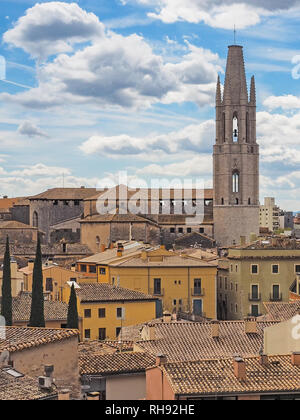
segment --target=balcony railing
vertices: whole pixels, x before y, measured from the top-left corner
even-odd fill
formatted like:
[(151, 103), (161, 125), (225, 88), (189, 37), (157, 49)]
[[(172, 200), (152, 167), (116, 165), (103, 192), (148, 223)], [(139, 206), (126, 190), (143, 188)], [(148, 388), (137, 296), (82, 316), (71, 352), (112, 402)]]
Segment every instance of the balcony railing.
[(205, 289), (203, 288), (193, 288), (191, 291), (191, 295), (194, 296), (205, 296)]
[(270, 301), (273, 302), (281, 302), (283, 297), (282, 298), (282, 293), (278, 294), (275, 294), (277, 295), (271, 294), (270, 295)]
[(164, 289), (150, 289), (150, 294), (154, 296), (164, 296)]
[(254, 302), (260, 302), (261, 300), (261, 293), (257, 294), (253, 294), (249, 293), (248, 297), (249, 301)]

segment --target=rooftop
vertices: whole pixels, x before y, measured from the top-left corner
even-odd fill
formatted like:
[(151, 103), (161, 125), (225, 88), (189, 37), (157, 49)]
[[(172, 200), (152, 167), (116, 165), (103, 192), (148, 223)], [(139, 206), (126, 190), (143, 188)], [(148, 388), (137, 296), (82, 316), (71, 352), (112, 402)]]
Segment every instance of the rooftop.
[(154, 301), (157, 299), (155, 297), (136, 291), (131, 290), (102, 283), (81, 283), (78, 288), (75, 289), (78, 296), (81, 302), (99, 302), (122, 301)]
[[(31, 308), (32, 298), (31, 293), (27, 293), (23, 292), (17, 297), (12, 298), (13, 322), (28, 322), (30, 319)], [(45, 321), (66, 321), (68, 312), (68, 305), (62, 302), (45, 300), (44, 305), (44, 309)], [(0, 308), (1, 306), (1, 302), (2, 298), (0, 298)]]
[(123, 352), (125, 353), (97, 354), (79, 354), (79, 366), (81, 375), (91, 375), (96, 374), (105, 376), (122, 374), (127, 373), (145, 372), (145, 369), (155, 364), (155, 357), (145, 353), (129, 353)]
[(300, 300), (299, 301), (289, 302), (291, 303), (279, 302), (270, 303), (272, 302), (264, 303), (265, 307), (267, 311), (267, 315), (265, 315), (266, 318), (271, 321), (287, 321), (299, 314), (300, 314)]
[(2, 369), (0, 372), (0, 400), (36, 400), (54, 397), (55, 398), (58, 395), (56, 390), (47, 391), (43, 391), (39, 388), (37, 379), (32, 378), (27, 376), (21, 376), (16, 378), (9, 374), (9, 370)]
[(145, 259), (141, 256), (128, 258), (128, 259), (120, 261), (114, 261), (110, 266), (127, 267), (216, 267), (218, 264), (212, 261), (210, 262), (196, 258), (190, 257), (185, 255), (181, 255), (177, 253), (173, 255), (163, 255), (161, 260), (152, 259), (151, 256)]
[(47, 344), (62, 341), (73, 337), (77, 337), (79, 333), (77, 330), (63, 329), (34, 328), (27, 327), (6, 327), (1, 330), (0, 347), (0, 353), (6, 350), (10, 352), (15, 352), (36, 347)]
[(40, 194), (33, 196), (29, 197), (30, 200), (82, 200), (96, 194), (97, 190), (96, 188), (86, 188), (56, 188), (50, 189)]
[(38, 230), (38, 228), (16, 221), (12, 220), (10, 221), (1, 221), (0, 224), (0, 229), (25, 229)]
[(154, 355), (159, 353), (167, 356), (169, 361), (185, 361), (211, 358), (230, 357), (237, 354), (244, 356), (258, 355), (263, 345), (264, 333), (264, 328), (274, 325), (274, 322), (257, 322), (257, 333), (245, 333), (245, 321), (220, 321), (219, 326), (219, 338), (213, 338), (212, 333), (212, 324), (207, 322), (199, 323), (167, 323), (155, 324), (155, 340), (143, 341), (139, 341), (135, 344), (143, 351), (147, 351)]
[(127, 214), (105, 214), (103, 215), (99, 214), (85, 217), (84, 219), (80, 220), (80, 223), (130, 223), (128, 222), (135, 223), (148, 223), (153, 225), (158, 226), (154, 221), (142, 216), (136, 215), (129, 213)]
[(175, 394), (184, 395), (193, 395), (200, 394), (204, 395), (241, 394), (248, 393), (300, 392), (300, 366), (294, 366), (291, 362), (291, 355), (285, 356), (270, 356), (267, 365), (261, 365), (259, 357), (251, 357), (244, 359), (247, 373), (246, 380), (240, 380), (235, 376), (233, 366), (233, 359), (204, 360), (187, 362), (168, 363), (161, 368), (166, 375)]

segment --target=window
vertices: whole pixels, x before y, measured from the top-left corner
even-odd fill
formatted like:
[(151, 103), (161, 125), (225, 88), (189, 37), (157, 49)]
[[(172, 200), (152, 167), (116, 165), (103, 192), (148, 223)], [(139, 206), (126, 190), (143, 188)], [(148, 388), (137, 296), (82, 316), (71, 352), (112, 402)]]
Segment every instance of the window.
[(89, 272), (92, 273), (96, 273), (96, 266), (91, 266), (93, 265), (89, 266)]
[(170, 228), (170, 233), (175, 233), (175, 228), (171, 227), (173, 228)]
[(224, 198), (222, 198), (221, 201), (221, 205), (224, 205), (225, 201), (224, 203)]
[(104, 341), (106, 338), (106, 329), (104, 328), (99, 328), (99, 339), (100, 341)]
[(179, 228), (178, 231), (179, 233), (183, 233), (183, 228)]
[(179, 279), (178, 284), (181, 285), (181, 280), (180, 281)]
[(106, 309), (104, 308), (99, 308), (98, 311), (98, 317), (101, 318), (105, 318), (106, 316)]
[(235, 286), (235, 291), (238, 292), (238, 283), (236, 283)]
[(300, 273), (300, 265), (296, 265), (295, 267), (295, 271), (296, 273)]
[(58, 200), (54, 200), (53, 203), (54, 206), (57, 206), (58, 204)]
[(192, 232), (192, 228), (187, 228), (187, 233), (191, 233)]
[(204, 228), (200, 228), (199, 231), (200, 233), (204, 233), (205, 232)]
[(155, 280), (154, 278), (154, 295), (160, 295), (161, 293), (161, 279), (156, 278)]
[(84, 334), (84, 338), (86, 339), (90, 339), (91, 337), (91, 333), (90, 329), (85, 329)]
[(175, 298), (173, 301), (173, 306), (177, 306), (177, 300)]
[(222, 289), (222, 277), (220, 277), (219, 280), (219, 288)]
[(202, 281), (199, 277), (198, 279), (194, 279), (194, 294), (197, 295), (201, 295), (202, 291)]
[(233, 291), (233, 283), (231, 281), (230, 286), (230, 290)]
[(85, 309), (84, 312), (84, 317), (87, 318), (91, 318), (91, 309)]
[(237, 315), (238, 311), (238, 306), (239, 305), (235, 304), (235, 312)]
[(259, 294), (258, 293), (258, 285), (252, 285), (251, 288), (251, 298), (254, 299), (258, 299)]
[(69, 201), (65, 200), (64, 199), (63, 203), (66, 207), (67, 206), (69, 205)]
[(87, 266), (83, 264), (81, 264), (80, 267), (80, 271), (86, 273), (87, 271)]
[(272, 288), (272, 300), (277, 301), (281, 300), (280, 299), (280, 286), (278, 285), (273, 285)]
[(238, 119), (236, 114), (235, 112), (233, 119), (233, 142), (238, 142), (239, 130), (238, 123)]
[(116, 330), (116, 337), (118, 337), (121, 331), (121, 327), (117, 327)]
[(248, 205), (251, 205), (251, 198), (248, 198)]
[(251, 273), (254, 274), (258, 274), (258, 265), (251, 265)]
[(272, 274), (279, 274), (279, 265), (272, 265)]
[(105, 275), (106, 273), (106, 269), (101, 267), (99, 270), (100, 275)]
[(229, 289), (228, 288), (228, 280), (226, 276), (225, 281), (225, 290)]
[(53, 292), (53, 279), (51, 278), (46, 278), (46, 291), (49, 292)]
[(33, 227), (39, 227), (38, 213), (35, 211), (33, 214)]
[(80, 201), (78, 200), (74, 200), (74, 206), (79, 206), (80, 205)]
[(260, 316), (259, 315), (259, 306), (257, 305), (251, 305), (251, 316), (256, 317)]
[(226, 115), (227, 114), (223, 113), (222, 124), (223, 122), (222, 126), (223, 124), (223, 140), (225, 144), (226, 138)]
[(123, 319), (124, 317), (125, 309), (123, 308), (117, 308), (117, 319)]
[(233, 175), (233, 193), (239, 193), (239, 174), (238, 172), (234, 172)]

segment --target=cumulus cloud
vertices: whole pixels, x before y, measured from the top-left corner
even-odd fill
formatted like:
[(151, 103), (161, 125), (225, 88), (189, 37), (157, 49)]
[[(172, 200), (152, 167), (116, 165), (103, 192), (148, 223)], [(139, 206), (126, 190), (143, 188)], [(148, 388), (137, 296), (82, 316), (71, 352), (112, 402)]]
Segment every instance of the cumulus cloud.
[(23, 49), (34, 57), (45, 59), (47, 56), (59, 53), (72, 51), (74, 44), (78, 43), (85, 42), (96, 37), (103, 36), (104, 32), (104, 27), (95, 14), (86, 12), (74, 3), (69, 4), (62, 2), (47, 2), (49, 3), (38, 4), (27, 10), (25, 15), (18, 20), (13, 28), (5, 33), (3, 38), (5, 42), (12, 45)]
[[(198, 48), (186, 42), (185, 53), (176, 63), (166, 62), (162, 56), (155, 54), (144, 38), (135, 34), (128, 36), (122, 36), (110, 31), (103, 30), (101, 36), (93, 37), (87, 30), (81, 38), (89, 39), (91, 43), (72, 53), (65, 54), (60, 46), (56, 51), (57, 57), (40, 67), (38, 72), (39, 84), (36, 88), (13, 95), (6, 93), (1, 94), (0, 99), (34, 109), (43, 109), (60, 106), (69, 103), (90, 103), (94, 105), (112, 107), (149, 107), (152, 103), (160, 102), (165, 104), (192, 101), (201, 106), (210, 105), (214, 102), (215, 85), (218, 71), (222, 71), (218, 55), (202, 48)], [(61, 45), (48, 36), (49, 24), (61, 28), (55, 32), (68, 48), (77, 37), (69, 31), (70, 22), (80, 20), (81, 14), (89, 28), (94, 27), (102, 30), (102, 25), (94, 15), (87, 14), (75, 4), (55, 3), (44, 3), (29, 10), (25, 16), (21, 18), (15, 28), (7, 32), (4, 37), (5, 41), (21, 47), (32, 54), (49, 54), (52, 45)], [(38, 29), (34, 30), (31, 16), (36, 14), (44, 16), (39, 21)], [(52, 13), (56, 8), (63, 13)], [(44, 42), (49, 42), (49, 46), (45, 47)], [(39, 36), (39, 31), (43, 32), (44, 36)], [(33, 41), (33, 46), (29, 43), (29, 39)]]
[(160, 135), (157, 134), (141, 138), (132, 137), (124, 134), (110, 137), (102, 136), (93, 136), (86, 141), (80, 146), (80, 150), (88, 155), (97, 154), (113, 158), (128, 158), (137, 157), (144, 160), (161, 160), (176, 155), (199, 153), (199, 149), (203, 152), (211, 149), (213, 143), (215, 122), (211, 120), (197, 125), (190, 125), (178, 131)]
[(300, 107), (300, 98), (290, 94), (286, 95), (280, 96), (271, 96), (265, 99), (263, 103), (264, 106), (271, 110), (277, 109), (280, 108), (284, 110), (292, 110), (299, 109)]
[(177, 21), (186, 21), (192, 23), (196, 23), (203, 22), (210, 26), (227, 29), (232, 29), (234, 24), (240, 29), (255, 25), (260, 22), (262, 16), (264, 16), (278, 13), (283, 10), (288, 10), (299, 5), (299, 0), (288, 0), (283, 2), (282, 0), (252, 0), (250, 3), (245, 0), (124, 0), (123, 3), (130, 3), (134, 2), (155, 9), (147, 14), (149, 17), (161, 20), (165, 23), (173, 23)]
[(24, 121), (19, 125), (18, 130), (19, 133), (25, 135), (29, 137), (49, 137), (48, 135), (37, 126), (33, 123), (29, 121)]

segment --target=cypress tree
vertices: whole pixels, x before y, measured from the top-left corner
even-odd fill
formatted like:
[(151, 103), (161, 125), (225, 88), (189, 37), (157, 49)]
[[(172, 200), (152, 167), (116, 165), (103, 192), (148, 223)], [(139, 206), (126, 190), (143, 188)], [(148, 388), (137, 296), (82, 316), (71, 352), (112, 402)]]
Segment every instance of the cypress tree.
[(29, 327), (40, 327), (45, 328), (44, 309), (44, 302), (43, 283), (42, 260), (40, 238), (38, 238), (33, 274), (32, 295), (31, 314), (30, 318)]
[(78, 329), (78, 318), (77, 299), (74, 284), (72, 284), (68, 308), (67, 328), (74, 329)]
[(9, 239), (7, 235), (6, 244), (6, 248), (4, 258), (3, 274), (2, 285), (2, 296), (1, 315), (5, 318), (6, 326), (12, 326), (12, 303), (11, 280), (11, 273), (10, 258)]

